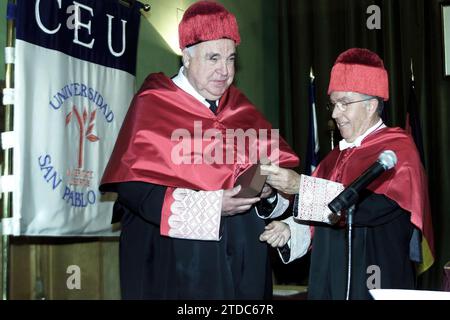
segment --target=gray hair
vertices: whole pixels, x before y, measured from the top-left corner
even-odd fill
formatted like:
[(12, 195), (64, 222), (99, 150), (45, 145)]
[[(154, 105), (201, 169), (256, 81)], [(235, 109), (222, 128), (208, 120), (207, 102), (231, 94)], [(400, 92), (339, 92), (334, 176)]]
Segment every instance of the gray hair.
[(185, 49), (188, 53), (190, 57), (194, 57), (196, 52), (197, 44), (190, 46), (185, 48), (184, 51)]
[[(384, 106), (384, 101), (382, 98), (374, 96), (367, 95), (359, 93), (362, 99), (366, 99), (368, 100), (372, 99), (376, 99), (378, 103), (377, 104), (377, 111), (376, 109), (378, 116), (380, 116), (381, 117), (383, 112)], [(370, 102), (368, 101), (364, 102), (367, 104)]]
[(197, 45), (194, 45), (187, 47), (183, 49), (183, 53), (182, 62), (185, 67), (186, 63), (185, 58), (186, 60), (185, 54), (191, 58), (195, 56), (196, 52)]

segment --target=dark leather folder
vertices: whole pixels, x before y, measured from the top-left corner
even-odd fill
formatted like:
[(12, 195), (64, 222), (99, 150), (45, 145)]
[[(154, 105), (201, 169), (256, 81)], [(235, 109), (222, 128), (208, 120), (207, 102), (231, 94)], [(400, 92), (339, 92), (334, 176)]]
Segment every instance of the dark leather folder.
[(260, 164), (255, 164), (249, 168), (237, 178), (235, 186), (240, 185), (242, 189), (240, 191), (234, 198), (250, 198), (258, 196), (261, 192), (264, 186), (267, 176), (265, 175), (261, 175)]

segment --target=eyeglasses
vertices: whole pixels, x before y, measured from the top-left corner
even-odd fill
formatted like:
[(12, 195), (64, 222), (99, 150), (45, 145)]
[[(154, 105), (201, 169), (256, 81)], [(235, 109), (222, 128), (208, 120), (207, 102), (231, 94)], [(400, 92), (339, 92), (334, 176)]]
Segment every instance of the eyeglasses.
[(334, 103), (330, 102), (327, 103), (326, 108), (328, 111), (333, 112), (335, 107), (337, 107), (339, 111), (344, 112), (347, 110), (348, 106), (348, 105), (361, 102), (372, 100), (374, 98), (370, 97), (372, 98), (369, 98), (362, 100), (347, 102), (348, 103), (338, 102)]

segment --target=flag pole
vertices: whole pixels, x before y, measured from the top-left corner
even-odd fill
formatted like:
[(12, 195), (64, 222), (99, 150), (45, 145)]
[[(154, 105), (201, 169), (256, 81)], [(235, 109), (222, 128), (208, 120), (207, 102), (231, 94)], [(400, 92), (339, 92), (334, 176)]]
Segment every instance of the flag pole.
[(411, 71), (411, 79), (413, 87), (414, 87), (414, 79), (415, 81), (414, 73), (413, 64), (413, 60), (411, 57), (411, 63), (410, 67)]
[[(6, 300), (9, 299), (10, 254), (10, 235), (2, 235), (2, 300)], [(6, 46), (10, 48), (14, 47), (15, 29), (15, 21), (12, 12), (15, 5), (15, 0), (8, 0), (8, 9), (6, 35)], [(4, 150), (3, 158), (2, 173), (3, 176), (12, 175), (13, 171), (12, 162), (13, 156), (11, 148)], [(12, 192), (5, 192), (2, 196), (3, 203), (2, 218), (5, 219), (12, 217)], [(4, 106), (4, 128), (5, 132), (13, 131), (13, 107), (10, 103)], [(14, 88), (14, 65), (13, 61), (6, 61), (5, 68), (6, 68), (5, 79), (5, 88), (10, 89)]]
[(318, 132), (316, 111), (315, 100), (315, 78), (312, 66), (311, 66), (309, 75), (310, 79), (309, 90), (309, 128), (307, 145), (306, 162), (305, 173), (310, 174), (314, 171), (317, 166), (319, 161), (318, 157), (319, 149), (320, 149), (319, 142)]
[(315, 77), (314, 75), (312, 65), (310, 68), (310, 82), (312, 83), (314, 81)]

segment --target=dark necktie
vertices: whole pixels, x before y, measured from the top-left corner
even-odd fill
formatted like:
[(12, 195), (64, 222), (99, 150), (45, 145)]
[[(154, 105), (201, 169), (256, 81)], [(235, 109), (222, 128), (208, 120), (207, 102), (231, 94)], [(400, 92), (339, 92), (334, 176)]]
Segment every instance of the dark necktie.
[(215, 115), (216, 113), (218, 108), (216, 102), (217, 101), (205, 99), (210, 106), (209, 108)]

